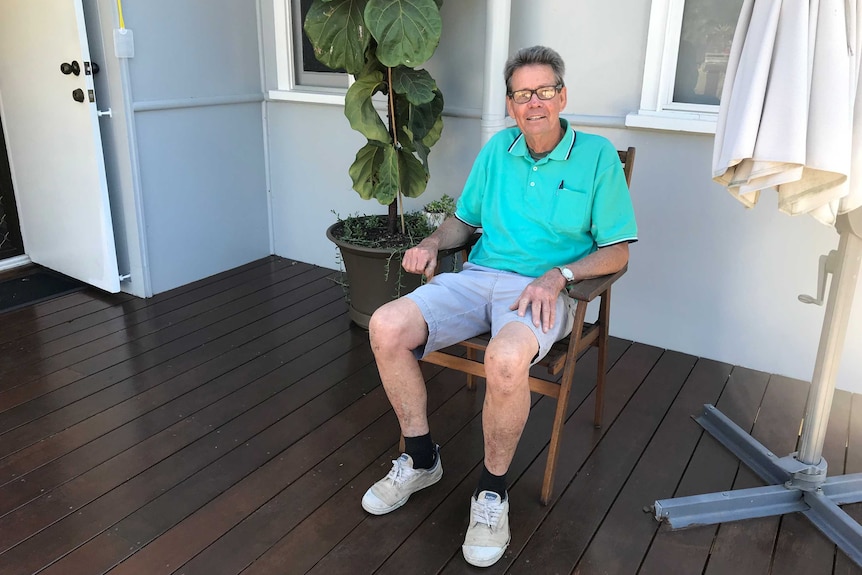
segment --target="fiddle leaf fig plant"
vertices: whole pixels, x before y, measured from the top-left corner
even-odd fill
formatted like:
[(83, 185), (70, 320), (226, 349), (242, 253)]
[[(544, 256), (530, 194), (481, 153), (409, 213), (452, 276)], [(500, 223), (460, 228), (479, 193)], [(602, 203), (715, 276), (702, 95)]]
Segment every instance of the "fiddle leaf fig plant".
[[(364, 199), (373, 199), (389, 207), (388, 226), (390, 232), (395, 232), (401, 196), (416, 198), (425, 191), (430, 173), (428, 159), (431, 147), (440, 139), (442, 129), (443, 96), (428, 71), (418, 68), (432, 56), (440, 40), (442, 24), (440, 13), (442, 0), (314, 0), (305, 18), (304, 29), (318, 61), (333, 69), (342, 69), (356, 78), (346, 93), (344, 112), (352, 128), (364, 135), (368, 142), (358, 151), (349, 171), (354, 190)], [(382, 93), (386, 99), (386, 124), (380, 117), (371, 98)]]

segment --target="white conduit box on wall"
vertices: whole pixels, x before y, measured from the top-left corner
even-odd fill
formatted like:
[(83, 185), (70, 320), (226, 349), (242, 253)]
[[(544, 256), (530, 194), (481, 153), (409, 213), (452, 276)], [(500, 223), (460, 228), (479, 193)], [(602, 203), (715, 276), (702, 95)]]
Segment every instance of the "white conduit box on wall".
[(125, 27), (124, 19), (121, 0), (117, 0), (118, 13), (119, 19), (119, 28), (113, 31), (115, 54), (117, 58), (133, 58), (135, 53), (133, 31)]

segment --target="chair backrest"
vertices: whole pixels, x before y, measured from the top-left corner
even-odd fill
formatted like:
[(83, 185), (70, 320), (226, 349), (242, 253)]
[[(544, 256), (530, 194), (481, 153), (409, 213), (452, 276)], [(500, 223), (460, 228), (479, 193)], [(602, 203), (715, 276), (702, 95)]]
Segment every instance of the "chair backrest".
[(622, 164), (627, 185), (630, 189), (631, 180), (631, 176), (633, 169), (635, 157), (636, 149), (635, 147), (628, 147), (627, 150), (618, 150), (619, 157)]

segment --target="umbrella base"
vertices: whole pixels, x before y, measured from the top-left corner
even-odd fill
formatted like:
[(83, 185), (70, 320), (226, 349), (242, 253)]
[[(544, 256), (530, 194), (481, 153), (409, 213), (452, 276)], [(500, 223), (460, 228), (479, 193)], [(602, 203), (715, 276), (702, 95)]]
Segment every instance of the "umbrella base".
[(654, 502), (655, 520), (665, 521), (674, 529), (801, 512), (854, 562), (862, 567), (862, 527), (838, 506), (862, 501), (862, 473), (827, 478), (825, 459), (816, 466), (810, 466), (799, 461), (794, 454), (779, 459), (712, 405), (705, 405), (703, 414), (697, 418), (698, 423), (765, 481), (774, 484), (770, 486), (661, 500)]
[(839, 246), (828, 271), (833, 274), (811, 386), (808, 397), (799, 451), (783, 458), (778, 458), (713, 406), (707, 404), (697, 422), (770, 486), (765, 487), (655, 501), (654, 507), (656, 520), (668, 522), (672, 528), (678, 528), (777, 515), (793, 512), (801, 512), (854, 562), (862, 567), (862, 527), (838, 506), (862, 501), (862, 473), (827, 478), (827, 465), (822, 452), (834, 391), (835, 377), (846, 334), (849, 312), (862, 262), (862, 208), (838, 217), (837, 228), (840, 234)]

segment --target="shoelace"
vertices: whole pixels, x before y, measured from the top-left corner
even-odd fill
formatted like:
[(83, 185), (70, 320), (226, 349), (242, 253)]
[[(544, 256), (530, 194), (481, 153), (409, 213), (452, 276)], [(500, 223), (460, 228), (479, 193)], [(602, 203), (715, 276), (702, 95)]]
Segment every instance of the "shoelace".
[(392, 460), (393, 466), (387, 475), (387, 479), (396, 484), (402, 483), (408, 480), (415, 472), (414, 470), (404, 465), (400, 458), (395, 460)]
[(496, 528), (498, 521), (502, 513), (502, 505), (499, 503), (492, 503), (481, 501), (475, 501), (472, 507), (473, 517), (473, 521), (477, 523), (481, 523), (488, 526), (492, 530)]

